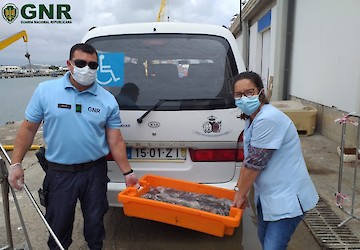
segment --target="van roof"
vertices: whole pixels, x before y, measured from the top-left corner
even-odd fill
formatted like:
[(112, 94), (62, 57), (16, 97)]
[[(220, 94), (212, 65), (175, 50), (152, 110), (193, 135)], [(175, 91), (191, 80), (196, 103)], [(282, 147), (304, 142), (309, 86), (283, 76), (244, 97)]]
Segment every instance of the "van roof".
[(149, 22), (147, 23), (133, 23), (119, 24), (107, 26), (97, 27), (92, 29), (87, 33), (83, 39), (85, 41), (92, 37), (97, 36), (111, 35), (126, 34), (133, 34), (172, 33), (186, 33), (205, 34), (222, 36), (226, 38), (227, 37), (232, 35), (230, 31), (222, 26), (208, 24), (190, 23), (182, 23), (160, 22)]

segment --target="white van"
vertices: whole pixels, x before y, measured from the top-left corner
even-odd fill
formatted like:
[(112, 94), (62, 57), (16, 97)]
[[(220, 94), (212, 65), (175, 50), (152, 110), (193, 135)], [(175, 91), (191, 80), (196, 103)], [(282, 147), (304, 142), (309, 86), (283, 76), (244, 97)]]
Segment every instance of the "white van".
[[(111, 87), (104, 86), (116, 97), (119, 103), (122, 126), (121, 130), (126, 142), (130, 164), (139, 178), (146, 174), (152, 174), (232, 189), (236, 185), (243, 156), (242, 149), (238, 147), (238, 137), (244, 126), (244, 122), (236, 117), (241, 113), (234, 104), (232, 84), (233, 76), (245, 70), (244, 65), (233, 36), (229, 30), (220, 26), (184, 23), (157, 22), (152, 23), (122, 24), (91, 29), (84, 37), (82, 41), (95, 47), (99, 53), (123, 53), (125, 63), (118, 63), (124, 72), (121, 86)], [(117, 200), (118, 193), (125, 188), (124, 177), (109, 154), (108, 159), (109, 172), (108, 197), (110, 206), (122, 206)], [(118, 66), (113, 64), (112, 68)]]

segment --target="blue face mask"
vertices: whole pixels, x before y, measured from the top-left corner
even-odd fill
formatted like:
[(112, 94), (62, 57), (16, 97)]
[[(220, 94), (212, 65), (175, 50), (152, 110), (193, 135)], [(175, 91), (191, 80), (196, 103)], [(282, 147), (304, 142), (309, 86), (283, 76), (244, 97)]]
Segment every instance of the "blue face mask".
[(243, 96), (239, 99), (235, 99), (235, 105), (245, 114), (249, 116), (253, 114), (259, 107), (260, 106), (259, 95), (255, 95), (250, 97)]

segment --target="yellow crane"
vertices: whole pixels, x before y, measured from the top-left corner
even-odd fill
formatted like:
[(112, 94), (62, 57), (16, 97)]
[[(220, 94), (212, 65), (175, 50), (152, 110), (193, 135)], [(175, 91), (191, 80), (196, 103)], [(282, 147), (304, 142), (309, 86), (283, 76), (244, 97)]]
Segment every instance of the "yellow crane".
[(5, 48), (18, 40), (22, 38), (23, 38), (24, 42), (28, 42), (28, 38), (27, 34), (25, 30), (23, 30), (19, 32), (13, 35), (12, 35), (5, 39), (0, 41), (0, 50), (4, 49)]
[(159, 22), (163, 21), (164, 14), (165, 12), (166, 0), (162, 0), (161, 3), (157, 18), (158, 23)]
[[(23, 40), (26, 44), (28, 41), (28, 36), (25, 30), (23, 30), (19, 32), (4, 39), (0, 41), (0, 50), (4, 49), (5, 48), (18, 40), (22, 38), (23, 38)], [(31, 71), (31, 69), (30, 55), (27, 50), (26, 51), (25, 57), (28, 59), (29, 63), (29, 67)]]

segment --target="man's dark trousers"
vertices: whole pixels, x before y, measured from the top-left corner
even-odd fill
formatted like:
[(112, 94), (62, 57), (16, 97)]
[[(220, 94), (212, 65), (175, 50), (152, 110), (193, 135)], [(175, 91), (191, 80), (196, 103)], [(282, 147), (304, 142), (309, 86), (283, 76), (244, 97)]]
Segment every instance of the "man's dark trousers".
[[(84, 219), (84, 236), (90, 249), (101, 249), (105, 235), (105, 231), (103, 223), (103, 218), (108, 209), (108, 203), (106, 194), (107, 190), (107, 184), (110, 180), (107, 176), (107, 162), (104, 160), (86, 170), (77, 172), (69, 172), (59, 171), (48, 169), (46, 175), (44, 182), (44, 187), (48, 192), (48, 204), (45, 216), (49, 224), (65, 249), (67, 249), (72, 243), (72, 234), (75, 211), (77, 200), (79, 200)], [(54, 239), (50, 236), (48, 242), (49, 249), (59, 249)]]

